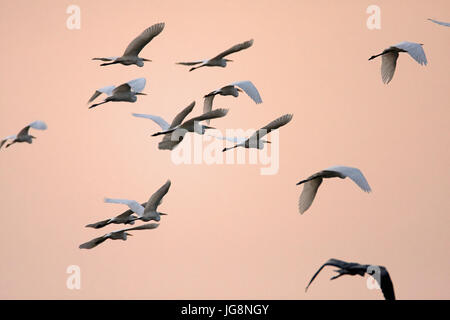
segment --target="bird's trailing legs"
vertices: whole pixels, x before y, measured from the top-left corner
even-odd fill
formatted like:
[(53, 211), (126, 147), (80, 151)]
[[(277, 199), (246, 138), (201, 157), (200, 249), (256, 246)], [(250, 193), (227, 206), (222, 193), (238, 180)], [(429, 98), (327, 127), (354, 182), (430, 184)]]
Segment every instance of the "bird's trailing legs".
[(221, 151), (224, 152), (225, 152), (225, 151), (233, 149), (238, 147), (238, 145), (234, 145), (236, 146), (225, 148)]
[(110, 101), (104, 101), (96, 104), (92, 104), (94, 105), (89, 106), (89, 110), (90, 109), (103, 104), (108, 102)]
[(99, 65), (101, 66), (105, 66), (109, 65), (116, 64), (120, 63), (120, 61), (112, 61), (114, 62), (103, 63)]
[(333, 280), (338, 278), (346, 274), (347, 273), (342, 270), (338, 270), (340, 269), (336, 270), (333, 270), (338, 273), (338, 275), (331, 277), (330, 280)]
[(157, 132), (151, 135), (152, 136), (154, 137), (155, 136), (163, 135), (171, 133), (175, 131), (176, 129), (175, 127), (174, 129), (170, 129), (166, 131), (163, 131)]
[(301, 181), (297, 183), (295, 184), (298, 185), (299, 185), (307, 182), (311, 180), (312, 179), (306, 179)]

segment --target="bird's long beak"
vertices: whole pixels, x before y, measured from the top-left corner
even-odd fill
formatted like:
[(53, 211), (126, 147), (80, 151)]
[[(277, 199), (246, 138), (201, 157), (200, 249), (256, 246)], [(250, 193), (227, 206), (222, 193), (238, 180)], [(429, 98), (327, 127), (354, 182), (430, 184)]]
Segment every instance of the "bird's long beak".
[(152, 60), (144, 58), (142, 58), (142, 60), (148, 62), (152, 62)]
[(234, 61), (229, 59), (225, 59), (225, 61), (230, 62), (234, 62)]
[(134, 236), (132, 234), (128, 233), (125, 234), (128, 236)]
[(146, 95), (148, 94), (144, 93), (136, 92), (135, 95)]
[(206, 129), (216, 129), (216, 128), (204, 125), (203, 127)]
[(168, 214), (160, 212), (159, 214), (162, 215), (168, 215)]
[(239, 88), (237, 88), (238, 93), (239, 92), (243, 92), (243, 90)]

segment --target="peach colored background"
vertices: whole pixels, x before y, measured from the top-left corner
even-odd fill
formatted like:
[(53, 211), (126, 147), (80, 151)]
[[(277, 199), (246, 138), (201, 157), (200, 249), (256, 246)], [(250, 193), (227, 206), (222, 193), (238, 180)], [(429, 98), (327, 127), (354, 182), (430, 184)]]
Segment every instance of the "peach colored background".
[[(450, 299), (449, 221), (450, 156), (449, 141), (450, 29), (427, 22), (427, 18), (450, 21), (449, 1), (154, 1), (0, 1), (1, 56), (0, 136), (12, 135), (34, 119), (46, 120), (49, 130), (32, 132), (37, 138), (32, 145), (20, 144), (0, 151), (0, 167), (2, 231), (0, 235), (0, 298), (75, 299), (87, 298), (188, 299), (382, 299), (381, 292), (366, 289), (366, 279), (346, 276), (330, 283), (331, 268), (322, 272), (305, 295), (304, 288), (318, 267), (329, 258), (384, 265), (389, 269), (398, 299)], [(294, 113), (293, 121), (280, 131), (280, 170), (276, 176), (260, 176), (259, 165), (173, 165), (169, 152), (156, 150), (159, 139), (149, 137), (157, 128), (152, 122), (132, 117), (131, 112), (152, 113), (170, 118), (194, 99), (198, 102), (193, 114), (201, 113), (203, 95), (230, 82), (251, 79), (261, 92), (264, 103), (257, 106), (247, 97), (216, 97), (215, 106), (231, 108), (227, 117), (213, 122), (219, 128), (256, 128), (286, 113)], [(123, 206), (102, 203), (105, 196), (144, 200), (169, 178), (173, 184), (160, 209), (168, 213), (157, 230), (136, 232), (128, 241), (109, 241), (90, 251), (77, 249), (80, 243), (121, 227), (114, 225), (97, 231), (83, 225), (108, 218), (122, 212)], [(301, 188), (294, 183), (321, 169), (337, 164), (360, 167), (373, 189), (372, 195), (361, 192), (350, 180), (326, 180), (310, 210), (301, 216), (296, 209)], [(154, 60), (141, 68), (120, 66), (100, 67), (91, 57), (120, 55), (128, 43), (145, 28), (163, 20), (167, 28), (142, 51), (141, 56)], [(406, 54), (401, 54), (393, 81), (387, 86), (380, 81), (380, 60), (366, 61), (371, 55), (401, 41), (422, 42), (430, 65), (422, 67)], [(106, 85), (119, 84), (137, 77), (147, 77), (146, 94), (135, 103), (111, 103), (89, 111), (85, 103), (96, 89)], [(175, 61), (207, 58), (250, 38), (256, 39), (252, 48), (230, 56), (235, 61), (226, 68), (204, 68), (191, 73)], [(81, 291), (66, 289), (66, 267), (73, 264), (81, 266)], [(71, 3), (81, 6), (81, 30), (66, 29), (66, 9)], [(381, 7), (382, 30), (368, 30), (366, 8), (373, 3)]]

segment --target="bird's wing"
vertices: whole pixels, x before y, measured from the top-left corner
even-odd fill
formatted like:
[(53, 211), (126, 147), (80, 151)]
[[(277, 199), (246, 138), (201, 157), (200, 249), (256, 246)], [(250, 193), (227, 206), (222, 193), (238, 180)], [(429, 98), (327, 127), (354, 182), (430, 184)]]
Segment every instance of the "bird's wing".
[(106, 61), (104, 62), (109, 61), (113, 61), (117, 59), (119, 57), (114, 56), (116, 57), (110, 57), (96, 58), (92, 58), (92, 60), (95, 60)]
[(187, 62), (177, 62), (176, 64), (184, 65), (189, 66), (197, 65), (198, 64), (203, 63), (206, 61), (204, 60), (197, 60), (199, 61)]
[(12, 139), (16, 139), (17, 137), (17, 135), (12, 135), (5, 137), (0, 143), (0, 148), (8, 141), (6, 140)]
[(386, 268), (382, 266), (379, 266), (381, 274), (380, 273), (381, 284), (379, 284), (386, 300), (395, 300), (395, 296), (393, 284), (389, 274)]
[(323, 180), (323, 178), (319, 177), (318, 177), (304, 183), (303, 191), (302, 192), (299, 198), (299, 203), (298, 205), (300, 214), (302, 214), (307, 210), (308, 210), (312, 203), (316, 195), (317, 191)]
[(320, 267), (311, 279), (306, 288), (305, 287), (305, 292), (306, 292), (308, 288), (316, 277), (325, 266), (332, 266), (337, 267), (343, 269), (348, 265), (348, 263), (344, 261), (336, 259), (330, 259)]
[(102, 236), (101, 237), (95, 238), (87, 242), (80, 245), (79, 248), (82, 249), (91, 249), (95, 247), (104, 242), (104, 241), (108, 239), (108, 237)]
[(392, 51), (383, 55), (382, 54), (381, 75), (383, 83), (388, 84), (392, 79), (394, 75), (396, 67), (396, 63), (399, 55), (399, 53), (395, 51)]
[(208, 135), (218, 139), (225, 140), (239, 144), (242, 143), (248, 139), (244, 137), (236, 137), (220, 136), (212, 134), (206, 134)]
[(127, 83), (125, 83), (115, 88), (114, 89), (112, 93), (113, 93), (113, 95), (117, 94), (118, 93), (130, 92), (131, 90), (131, 88), (129, 84)]
[(146, 79), (144, 78), (138, 78), (128, 81), (127, 83), (130, 87), (133, 92), (141, 92), (145, 87), (146, 83)]
[(123, 56), (137, 56), (140, 52), (152, 39), (163, 31), (165, 24), (163, 23), (158, 23), (154, 25), (153, 25), (146, 29), (129, 44), (124, 53)]
[(144, 211), (144, 207), (140, 205), (137, 201), (133, 200), (112, 198), (106, 198), (105, 197), (104, 202), (108, 203), (123, 204), (127, 205), (130, 209), (140, 217), (143, 215)]
[(427, 19), (437, 24), (445, 26), (450, 27), (450, 23), (438, 21), (433, 19), (428, 18), (430, 19)]
[(425, 53), (421, 44), (410, 42), (405, 41), (398, 44), (394, 46), (394, 47), (407, 51), (409, 55), (421, 65), (427, 65), (427, 59)]
[(357, 168), (342, 166), (334, 166), (327, 169), (325, 170), (329, 171), (332, 171), (337, 172), (347, 177), (348, 177), (356, 183), (363, 191), (367, 192), (371, 192), (371, 189), (366, 179), (361, 171)]
[(236, 82), (232, 84), (236, 86), (237, 86), (243, 90), (256, 104), (262, 103), (262, 100), (260, 95), (257, 89), (251, 81), (239, 81), (241, 82)]
[(204, 101), (203, 112), (206, 113), (211, 111), (212, 109), (213, 101), (215, 96), (214, 94), (210, 94), (206, 96), (205, 95)]
[(34, 129), (41, 130), (46, 130), (47, 128), (47, 126), (45, 122), (38, 120), (35, 121), (29, 124), (29, 128), (30, 127)]
[(117, 232), (123, 232), (135, 230), (141, 230), (154, 229), (158, 227), (160, 225), (156, 223), (147, 223), (149, 224), (145, 224), (135, 227), (129, 228), (116, 231)]
[[(133, 214), (134, 212), (134, 211), (130, 209), (128, 210), (127, 210), (121, 214), (116, 217), (118, 218), (125, 218)], [(146, 203), (147, 202), (144, 202), (140, 204), (142, 207), (145, 207)]]
[[(158, 147), (161, 150), (173, 150), (180, 142), (181, 141), (176, 141), (171, 139), (171, 134), (169, 134), (165, 136), (161, 142), (159, 142)], [(165, 138), (168, 137), (167, 139)]]
[(264, 136), (269, 133), (273, 130), (280, 128), (280, 127), (285, 125), (290, 122), (293, 116), (292, 114), (287, 114), (278, 118), (271, 122), (267, 125), (256, 131), (248, 140), (251, 141), (255, 141), (259, 140)]
[(96, 99), (97, 97), (103, 93), (104, 93), (108, 96), (111, 96), (115, 87), (116, 86), (107, 86), (96, 90), (94, 94), (92, 96), (88, 101), (88, 103), (90, 103)]
[(228, 109), (224, 109), (222, 108), (220, 109), (216, 109), (212, 111), (208, 112), (205, 113), (197, 117), (192, 118), (184, 123), (185, 124), (189, 122), (201, 121), (206, 120), (218, 118), (223, 117), (228, 113)]
[(162, 118), (158, 116), (146, 114), (132, 113), (133, 116), (143, 118), (150, 119), (160, 126), (162, 130), (166, 131), (167, 130), (170, 128), (170, 125)]
[(86, 225), (85, 227), (89, 227), (91, 228), (98, 229), (103, 227), (109, 224), (109, 221), (112, 219), (108, 219), (94, 223)]
[(174, 128), (182, 123), (182, 122), (185, 118), (193, 109), (195, 105), (195, 101), (193, 101), (193, 102), (176, 115), (172, 122), (170, 126), (170, 128)]
[(252, 46), (253, 44), (253, 39), (251, 39), (251, 40), (240, 43), (230, 48), (216, 56), (212, 59), (211, 60), (217, 59), (221, 59), (226, 56), (235, 52), (242, 51), (240, 50), (246, 49)]
[(148, 212), (155, 211), (160, 204), (162, 200), (162, 199), (168, 191), (171, 185), (171, 181), (167, 179), (167, 182), (156, 191), (150, 198), (145, 207), (145, 209), (144, 213)]
[(22, 129), (22, 130), (16, 135), (20, 137), (21, 136), (29, 135), (28, 134), (28, 130), (29, 132), (30, 125), (28, 125)]
[(0, 149), (1, 149), (3, 145), (7, 142), (8, 139), (2, 139), (4, 140), (0, 141)]

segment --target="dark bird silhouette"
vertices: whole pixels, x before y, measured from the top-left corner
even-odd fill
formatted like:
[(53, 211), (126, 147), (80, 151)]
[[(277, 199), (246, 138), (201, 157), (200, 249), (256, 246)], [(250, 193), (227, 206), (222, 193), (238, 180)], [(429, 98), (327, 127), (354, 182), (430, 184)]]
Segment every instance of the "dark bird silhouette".
[[(387, 270), (384, 266), (372, 265), (362, 265), (358, 263), (348, 262), (336, 259), (330, 259), (319, 268), (310, 281), (305, 289), (305, 293), (308, 288), (316, 277), (324, 267), (329, 266), (334, 266), (340, 269), (335, 270), (338, 274), (329, 280), (333, 280), (338, 278), (344, 275), (359, 275), (363, 277), (366, 273), (374, 277), (374, 278), (378, 283), (381, 289), (386, 300), (395, 300), (395, 296), (393, 284), (391, 280), (390, 276)], [(379, 275), (375, 274), (377, 269), (380, 271)]]
[[(135, 220), (138, 220), (138, 217), (134, 216), (134, 212), (130, 209), (128, 210), (127, 210), (121, 214), (113, 218), (86, 225), (85, 227), (91, 227), (89, 228), (99, 229), (104, 227), (110, 224), (128, 224), (133, 225)], [(145, 207), (147, 202), (144, 202), (140, 204), (141, 206)], [(162, 215), (166, 215), (168, 214), (162, 213), (159, 214)]]
[(127, 236), (132, 236), (132, 234), (130, 234), (126, 231), (140, 230), (153, 229), (157, 228), (160, 224), (153, 223), (150, 223), (142, 225), (136, 227), (119, 230), (108, 233), (100, 237), (96, 238), (93, 239), (87, 242), (80, 245), (79, 248), (82, 249), (91, 249), (97, 246), (102, 243), (108, 239), (115, 240), (127, 240)]

